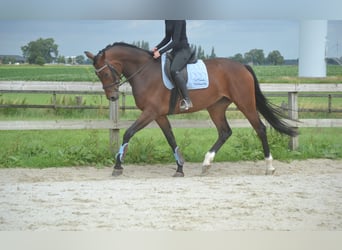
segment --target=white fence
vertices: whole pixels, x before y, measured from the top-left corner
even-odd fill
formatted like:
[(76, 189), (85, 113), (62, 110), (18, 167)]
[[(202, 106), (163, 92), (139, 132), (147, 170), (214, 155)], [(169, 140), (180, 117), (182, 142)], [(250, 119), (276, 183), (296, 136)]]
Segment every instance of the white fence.
[[(119, 121), (119, 106), (118, 102), (109, 102), (109, 120), (76, 120), (72, 121), (68, 120), (46, 121), (0, 121), (0, 130), (37, 130), (76, 129), (110, 129), (110, 142), (112, 147), (115, 148), (119, 145), (119, 130), (128, 128), (132, 121)], [(103, 93), (101, 84), (92, 82), (38, 82), (16, 81), (0, 81), (0, 93), (39, 93), (72, 94), (76, 93), (101, 94)], [(342, 84), (336, 83), (328, 84), (260, 84), (262, 92), (288, 92), (289, 117), (298, 121), (298, 92), (329, 92), (331, 93), (342, 92)], [(303, 119), (297, 122), (293, 121), (288, 121), (290, 125), (295, 128), (306, 127), (342, 127), (342, 119)], [(198, 128), (215, 127), (210, 120), (196, 120), (196, 123), (192, 120), (172, 120), (170, 122), (173, 127), (182, 128)], [(246, 119), (234, 119), (229, 121), (231, 127), (251, 127)], [(290, 148), (294, 149), (298, 147), (298, 137), (291, 138)], [(130, 91), (128, 86), (121, 88), (121, 91)], [(156, 123), (152, 123), (147, 127), (157, 127)]]

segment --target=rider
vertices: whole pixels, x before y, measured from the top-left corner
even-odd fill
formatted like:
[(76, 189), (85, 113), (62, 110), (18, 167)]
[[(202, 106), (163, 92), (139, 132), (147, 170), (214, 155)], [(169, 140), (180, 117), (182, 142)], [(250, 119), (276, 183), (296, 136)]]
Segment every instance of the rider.
[(186, 20), (165, 20), (165, 36), (163, 40), (153, 49), (154, 58), (156, 59), (160, 57), (160, 55), (171, 49), (172, 60), (170, 69), (172, 77), (180, 91), (183, 98), (180, 107), (181, 110), (187, 110), (193, 106), (191, 101), (189, 97), (188, 90), (186, 85), (186, 81), (180, 72), (186, 65), (191, 55), (191, 50), (188, 41), (186, 33)]

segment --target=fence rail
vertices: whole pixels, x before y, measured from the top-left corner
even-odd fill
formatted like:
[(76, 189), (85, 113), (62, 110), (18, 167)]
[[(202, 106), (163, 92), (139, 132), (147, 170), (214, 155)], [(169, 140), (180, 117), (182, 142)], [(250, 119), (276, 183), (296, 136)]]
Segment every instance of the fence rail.
[[(51, 93), (53, 92), (70, 94), (74, 92), (77, 93), (86, 93), (90, 94), (97, 93), (103, 93), (102, 85), (97, 82), (62, 82), (58, 81), (54, 82), (48, 81), (0, 81), (0, 92), (28, 92)], [(261, 83), (260, 85), (262, 92), (332, 92), (330, 93), (342, 92), (342, 83), (325, 83), (321, 84), (311, 83)], [(128, 92), (132, 90), (128, 84), (125, 84), (119, 88), (123, 92)]]
[[(89, 82), (52, 82), (42, 81), (38, 82), (34, 81), (33, 82), (21, 81), (0, 81), (0, 93), (44, 93), (53, 95), (52, 104), (0, 104), (0, 108), (29, 108), (64, 109), (108, 109), (108, 106), (100, 105), (82, 105), (81, 102), (74, 105), (63, 105), (57, 104), (56, 99), (57, 94), (99, 95), (103, 95), (103, 91), (99, 83)], [(342, 93), (332, 93), (328, 90), (335, 90), (335, 86), (340, 84), (333, 84), (333, 87), (323, 84), (327, 89), (327, 93), (313, 93), (299, 92), (297, 96), (301, 98), (308, 97), (327, 97), (327, 108), (299, 108), (298, 112), (327, 112), (331, 113), (336, 112), (342, 112), (342, 108), (332, 108), (332, 98), (342, 98)], [(283, 97), (287, 96), (287, 92), (279, 92), (279, 89), (284, 89), (283, 84), (262, 84), (261, 88), (266, 92), (266, 97)], [(121, 91), (122, 94), (119, 109), (123, 111), (137, 109), (137, 106), (127, 106), (125, 100), (127, 95), (132, 95), (130, 86), (127, 84), (122, 86)], [(300, 89), (292, 84), (286, 84), (285, 88), (289, 91), (295, 89)], [(303, 91), (311, 88), (313, 83), (308, 86), (300, 87)], [(317, 86), (315, 91), (323, 89), (323, 86)], [(234, 107), (229, 107), (228, 110), (238, 110)], [(77, 96), (81, 98), (83, 96)]]
[[(119, 130), (127, 128), (133, 121), (119, 121), (118, 113), (119, 107), (119, 102), (110, 103), (109, 104), (109, 120), (80, 120), (72, 121), (68, 120), (50, 121), (0, 121), (0, 130), (40, 130), (63, 129), (110, 129), (110, 135), (111, 147), (116, 148), (119, 144)], [(64, 94), (103, 94), (102, 86), (98, 83), (90, 82), (38, 82), (16, 81), (0, 81), (0, 93), (41, 93)], [(298, 120), (298, 93), (309, 92), (324, 92), (331, 93), (335, 95), (339, 92), (342, 92), (342, 84), (338, 83), (320, 84), (281, 84), (269, 83), (260, 85), (262, 91), (268, 93), (279, 93), (283, 92), (288, 93), (289, 116), (291, 119)], [(342, 119), (303, 119), (298, 122), (289, 121), (290, 125), (296, 128), (305, 127), (342, 127)], [(198, 128), (215, 127), (210, 120), (203, 120), (194, 122), (193, 120), (177, 120), (171, 119), (170, 121), (173, 127), (182, 128)], [(246, 119), (234, 119), (229, 121), (232, 127), (251, 127)], [(298, 137), (291, 138), (290, 148), (295, 149), (298, 145)], [(121, 92), (131, 92), (130, 87), (127, 85), (121, 88)], [(147, 127), (156, 127), (156, 123), (152, 123)], [(56, 108), (55, 104), (50, 107)]]

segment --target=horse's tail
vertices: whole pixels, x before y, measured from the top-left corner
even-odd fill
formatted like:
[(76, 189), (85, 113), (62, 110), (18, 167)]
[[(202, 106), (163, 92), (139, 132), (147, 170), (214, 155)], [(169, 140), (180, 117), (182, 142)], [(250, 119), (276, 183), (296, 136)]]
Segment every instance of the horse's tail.
[(255, 93), (256, 103), (257, 109), (270, 124), (271, 126), (279, 132), (290, 136), (296, 136), (298, 133), (286, 123), (280, 119), (283, 118), (288, 118), (280, 110), (273, 106), (263, 94), (261, 91), (257, 78), (253, 70), (249, 65), (245, 65), (246, 69), (252, 74), (254, 81), (255, 89)]

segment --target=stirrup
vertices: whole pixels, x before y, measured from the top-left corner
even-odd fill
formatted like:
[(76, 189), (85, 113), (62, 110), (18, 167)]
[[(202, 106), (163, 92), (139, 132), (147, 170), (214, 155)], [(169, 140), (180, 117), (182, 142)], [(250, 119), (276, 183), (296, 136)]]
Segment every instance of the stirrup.
[(181, 100), (180, 106), (180, 110), (182, 111), (187, 110), (193, 107), (193, 105), (191, 101), (191, 100), (186, 98), (186, 99)]

